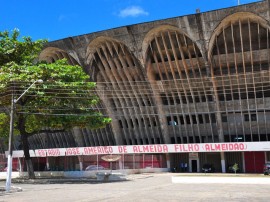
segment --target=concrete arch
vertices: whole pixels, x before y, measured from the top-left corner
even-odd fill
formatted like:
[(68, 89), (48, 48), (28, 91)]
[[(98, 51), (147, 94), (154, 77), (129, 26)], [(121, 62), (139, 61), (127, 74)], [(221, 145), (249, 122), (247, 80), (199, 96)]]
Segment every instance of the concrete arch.
[[(207, 71), (202, 53), (194, 39), (178, 28), (169, 25), (165, 25), (153, 29), (147, 33), (143, 42), (143, 51), (146, 75), (153, 90), (159, 116), (164, 132), (164, 138), (166, 142), (174, 143), (177, 142), (193, 142), (200, 141), (205, 134), (205, 132), (201, 132), (197, 126), (195, 129), (189, 130), (189, 124), (194, 123), (199, 123), (199, 120), (203, 119), (199, 109), (196, 103), (203, 102), (207, 111), (207, 116), (211, 116), (209, 105), (211, 101), (209, 96), (210, 88), (203, 78), (207, 75)], [(195, 89), (192, 85), (198, 81), (201, 83), (201, 87)], [(179, 106), (171, 109), (171, 105)], [(187, 106), (187, 110), (184, 110), (184, 106)], [(214, 138), (213, 132), (211, 129), (212, 137)], [(172, 127), (177, 125), (181, 125), (178, 127)], [(207, 95), (210, 99), (206, 99)]]
[[(98, 93), (108, 110), (108, 113), (113, 120), (112, 125), (117, 143), (122, 144), (137, 144), (135, 143), (145, 144), (151, 142), (162, 142), (162, 138), (160, 134), (155, 132), (151, 126), (151, 124), (159, 124), (156, 116), (143, 113), (145, 106), (153, 106), (154, 102), (151, 93), (142, 91), (140, 86), (145, 86), (147, 82), (144, 76), (145, 74), (138, 59), (123, 42), (104, 36), (102, 36), (95, 39), (87, 46), (86, 53), (86, 63), (88, 67), (88, 72), (90, 76), (97, 84)], [(102, 93), (107, 91), (111, 91), (111, 96), (104, 97)], [(142, 128), (145, 127), (144, 131), (139, 132), (139, 128)], [(122, 139), (121, 140), (121, 136), (126, 138)], [(154, 111), (153, 114), (157, 114)]]
[(78, 61), (75, 58), (65, 51), (61, 49), (53, 47), (47, 47), (41, 52), (38, 59), (40, 60), (38, 61), (45, 61), (49, 63), (51, 63), (57, 60), (61, 59), (66, 58), (69, 64), (72, 65), (80, 65)]
[[(235, 135), (242, 134), (249, 134), (251, 138), (260, 132), (252, 130), (252, 125), (251, 121), (248, 122), (241, 119), (238, 124), (233, 127), (230, 125), (227, 126), (221, 122), (223, 117), (230, 117), (236, 120), (237, 112), (242, 117), (246, 116), (251, 117), (252, 115), (252, 109), (256, 112), (259, 106), (257, 102), (253, 105), (254, 100), (263, 96), (257, 93), (262, 86), (269, 85), (264, 81), (270, 78), (263, 78), (261, 72), (264, 71), (269, 75), (269, 43), (270, 37), (269, 23), (261, 17), (251, 12), (238, 12), (224, 18), (215, 29), (213, 32), (209, 42), (208, 57), (213, 82), (213, 86), (215, 97), (217, 104), (217, 119), (219, 130), (220, 141), (227, 139), (232, 139)], [(239, 107), (233, 108), (223, 103), (230, 101)], [(227, 134), (223, 133), (224, 129), (227, 130)]]
[(214, 46), (215, 38), (220, 35), (223, 30), (224, 29), (240, 20), (241, 21), (245, 21), (249, 19), (251, 22), (255, 22), (260, 24), (263, 27), (267, 29), (269, 29), (269, 24), (266, 20), (259, 16), (253, 13), (249, 12), (238, 12), (228, 16), (222, 20), (214, 30), (209, 41), (208, 50), (208, 59), (210, 59), (212, 52), (212, 50)]
[(152, 29), (145, 35), (142, 45), (142, 52), (144, 63), (146, 62), (147, 51), (149, 46), (149, 44), (158, 33), (165, 31), (174, 31), (180, 34), (182, 34), (186, 36), (194, 42), (195, 40), (182, 30), (177, 27), (170, 25), (163, 25), (156, 27)]
[[(97, 79), (97, 75), (100, 70), (101, 70), (100, 65), (98, 68), (93, 65), (95, 58), (100, 58), (100, 55), (101, 56), (99, 51), (102, 50), (103, 54), (106, 52), (107, 54), (103, 55), (103, 59), (107, 60), (109, 56), (110, 60), (113, 58), (121, 58), (119, 64), (113, 64), (114, 62), (110, 64), (108, 63), (107, 65), (103, 66), (104, 62), (102, 66), (106, 69), (110, 69), (112, 64), (113, 68), (112, 69), (116, 68), (117, 70), (122, 69), (125, 73), (129, 72), (129, 74), (135, 76), (131, 71), (126, 68), (128, 68), (133, 67), (139, 71), (139, 72), (142, 71), (142, 66), (138, 59), (126, 45), (122, 42), (113, 38), (105, 36), (100, 36), (90, 42), (86, 49), (85, 59), (86, 63), (86, 65), (90, 68), (86, 71), (88, 71), (90, 76), (95, 80)], [(140, 77), (141, 77), (142, 73), (139, 73)], [(126, 74), (119, 74), (120, 76)], [(136, 78), (132, 78), (133, 81)], [(127, 79), (123, 79), (123, 81), (125, 80)]]
[(86, 64), (91, 65), (93, 61), (94, 58), (93, 55), (96, 51), (96, 48), (100, 46), (103, 43), (109, 42), (113, 42), (123, 44), (123, 43), (117, 40), (110, 37), (103, 36), (99, 36), (101, 37), (98, 37), (92, 41), (91, 41), (87, 47), (86, 52)]

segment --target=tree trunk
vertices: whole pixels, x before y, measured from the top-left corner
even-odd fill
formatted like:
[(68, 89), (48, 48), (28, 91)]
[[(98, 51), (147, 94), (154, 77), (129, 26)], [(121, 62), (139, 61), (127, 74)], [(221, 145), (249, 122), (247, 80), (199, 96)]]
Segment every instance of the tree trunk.
[(28, 135), (26, 134), (21, 133), (21, 137), (23, 148), (25, 159), (26, 164), (27, 168), (28, 175), (29, 179), (34, 179), (35, 177), (32, 161), (30, 155), (29, 150)]

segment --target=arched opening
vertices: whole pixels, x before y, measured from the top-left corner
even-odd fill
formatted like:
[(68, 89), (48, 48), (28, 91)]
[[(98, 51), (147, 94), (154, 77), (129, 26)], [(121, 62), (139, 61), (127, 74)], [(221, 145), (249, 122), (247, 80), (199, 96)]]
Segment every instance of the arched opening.
[[(74, 129), (73, 132), (52, 134), (48, 133), (46, 138), (49, 140), (48, 147), (64, 147), (71, 146), (66, 144), (71, 144), (72, 146), (76, 146), (76, 140), (79, 140), (82, 136), (80, 144), (86, 146), (90, 146), (111, 145), (115, 145), (115, 141), (111, 134), (111, 126), (107, 125), (104, 129), (90, 130), (86, 128), (82, 129)], [(58, 60), (66, 58), (68, 65), (81, 65), (72, 55), (61, 49), (53, 47), (47, 47), (40, 53), (39, 57), (39, 61), (45, 61), (48, 63), (53, 63)], [(100, 102), (96, 105), (91, 107), (95, 110), (100, 110), (102, 114), (107, 114), (104, 107), (102, 102)], [(30, 138), (37, 140), (39, 136), (34, 136)]]
[(52, 63), (56, 61), (64, 58), (67, 59), (68, 64), (73, 65), (79, 65), (79, 62), (73, 58), (70, 54), (66, 53), (65, 51), (58, 48), (50, 47), (49, 47), (45, 49), (40, 53), (39, 58), (40, 61), (45, 61), (49, 63)]
[(226, 142), (243, 141), (265, 141), (270, 139), (270, 129), (267, 125), (268, 115), (267, 104), (270, 98), (270, 89), (269, 85), (270, 77), (269, 78), (270, 38), (269, 27), (266, 21), (255, 14), (242, 12), (236, 13), (224, 19), (216, 29), (210, 41), (209, 55), (211, 66), (211, 72), (215, 85), (216, 96), (219, 103), (222, 123), (224, 130), (224, 137)]
[(153, 108), (154, 104), (152, 97), (152, 93), (148, 83), (144, 76), (143, 70), (138, 60), (122, 42), (106, 37), (99, 37), (90, 43), (87, 49), (87, 55), (86, 53), (87, 62), (90, 68), (88, 69), (89, 73), (95, 81), (97, 81), (98, 92), (100, 96), (105, 102), (110, 114), (113, 119), (113, 124), (115, 129), (115, 133), (118, 137), (118, 141), (125, 145), (148, 144), (159, 144), (163, 143), (158, 122), (157, 114)]
[[(154, 91), (159, 112), (162, 116), (161, 120), (164, 124), (163, 128), (167, 128), (167, 138), (170, 143), (196, 143), (214, 140), (214, 132), (212, 127), (215, 123), (215, 114), (210, 114), (210, 106), (213, 100), (211, 90), (211, 82), (205, 78), (208, 74), (208, 70), (206, 66), (200, 50), (195, 42), (186, 34), (174, 27), (168, 26), (162, 26), (149, 32), (146, 36), (143, 48), (145, 49), (145, 65), (148, 78)], [(198, 108), (204, 106), (203, 111)]]

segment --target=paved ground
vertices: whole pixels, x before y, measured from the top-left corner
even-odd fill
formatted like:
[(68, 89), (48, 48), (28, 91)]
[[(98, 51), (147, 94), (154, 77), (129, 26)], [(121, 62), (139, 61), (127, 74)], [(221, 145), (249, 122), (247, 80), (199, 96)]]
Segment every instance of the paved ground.
[[(256, 175), (252, 175), (248, 176), (244, 175), (231, 176), (225, 175), (182, 175), (175, 173), (165, 173), (163, 174), (150, 174), (130, 175), (128, 181), (108, 183), (76, 183), (68, 182), (60, 184), (12, 184), (14, 186), (23, 188), (21, 192), (5, 194), (0, 195), (0, 202), (4, 201), (9, 202), (46, 202), (58, 202), (62, 201), (69, 202), (98, 202), (102, 201), (111, 202), (135, 202), (170, 201), (168, 202), (195, 201), (203, 201), (208, 202), (215, 201), (238, 201), (248, 202), (253, 201), (266, 202), (270, 201), (270, 176)], [(180, 183), (172, 183), (172, 177), (181, 178)], [(0, 187), (4, 187), (5, 181), (0, 181)], [(249, 181), (249, 184), (242, 184), (243, 180)], [(212, 179), (207, 183), (207, 178)], [(227, 179), (222, 184), (222, 179)], [(229, 183), (231, 178), (234, 183)], [(217, 183), (213, 182), (213, 179), (217, 181)]]

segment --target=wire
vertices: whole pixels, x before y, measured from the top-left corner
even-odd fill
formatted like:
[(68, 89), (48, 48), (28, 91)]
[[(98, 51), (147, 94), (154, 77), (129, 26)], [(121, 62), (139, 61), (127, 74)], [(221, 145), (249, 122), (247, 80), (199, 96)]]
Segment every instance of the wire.
[[(221, 111), (215, 110), (208, 112), (202, 112), (184, 113), (180, 112), (170, 113), (164, 113), (165, 116), (182, 115), (180, 116), (193, 115), (214, 114), (217, 113), (239, 113), (266, 112), (270, 112), (270, 110), (262, 108), (256, 108), (258, 109), (253, 108), (252, 109), (246, 110), (235, 110)], [(68, 114), (44, 113), (18, 112), (20, 114), (36, 115), (51, 116), (89, 116), (98, 117), (102, 116), (104, 117), (108, 117), (111, 115), (107, 114), (94, 115), (90, 114)], [(158, 113), (136, 113), (137, 116), (160, 116), (160, 114)], [(112, 116), (117, 117), (129, 117), (129, 116), (122, 114), (115, 114)]]
[[(187, 86), (187, 83), (183, 84), (174, 83), (172, 80), (167, 86), (165, 85), (161, 85), (157, 84), (155, 88), (155, 85), (145, 85), (143, 89), (139, 86), (132, 85), (133, 89), (128, 86), (121, 87), (117, 88), (116, 87), (112, 89), (98, 89), (98, 88), (86, 90), (82, 89), (76, 89), (77, 92), (78, 90), (81, 94), (85, 93), (89, 93), (102, 92), (102, 93), (109, 92), (133, 92), (136, 90), (149, 90), (150, 92), (157, 87), (161, 87), (165, 88), (167, 87), (171, 90), (181, 90), (182, 87), (177, 86), (182, 85)], [(269, 87), (269, 85), (261, 85), (266, 83), (270, 83), (270, 78), (269, 76), (269, 81), (265, 82), (256, 83), (254, 84), (253, 82), (247, 83), (249, 82), (243, 83), (239, 83), (232, 85), (231, 84), (218, 86), (219, 87), (237, 87), (244, 86), (241, 88), (245, 88), (245, 86), (254, 87), (254, 85), (260, 87)], [(29, 90), (29, 92), (39, 90), (43, 90), (48, 93), (58, 93), (56, 92), (63, 93), (67, 93), (64, 91), (66, 91), (70, 92), (66, 94), (72, 94), (72, 90), (76, 90), (72, 89), (55, 89), (51, 88), (43, 89), (40, 88), (38, 89)], [(210, 81), (205, 83), (204, 82), (200, 82), (197, 84), (199, 85), (192, 88), (196, 89), (201, 88), (202, 84), (207, 84), (211, 83)], [(25, 90), (23, 89), (16, 89), (15, 92), (19, 92)], [(11, 92), (14, 90), (8, 90), (5, 91), (7, 92)], [(232, 80), (224, 81), (223, 79), (223, 82), (228, 82), (228, 81), (232, 82)], [(193, 85), (197, 83), (192, 82), (192, 86)], [(263, 77), (257, 77), (261, 79)], [(207, 87), (208, 90), (211, 87)], [(160, 91), (160, 88), (156, 88), (159, 89)]]
[[(211, 76), (213, 75), (207, 76), (203, 76), (195, 78), (190, 77), (189, 79), (193, 80), (198, 79), (215, 79), (220, 80), (221, 78), (236, 77), (244, 77), (251, 76), (255, 78), (258, 78), (265, 77), (269, 78), (269, 70), (260, 70), (262, 71), (250, 72), (234, 74), (230, 74), (219, 76)], [(123, 81), (119, 80), (121, 81), (108, 81), (102, 82), (104, 81), (94, 82), (62, 82), (67, 85), (73, 86), (76, 84), (80, 84), (82, 85), (88, 83), (95, 83), (100, 85), (101, 84), (119, 84), (132, 85), (136, 85), (138, 86), (143, 84), (143, 85), (147, 84), (148, 86), (150, 83), (150, 81), (132, 81), (126, 80), (128, 81)], [(12, 81), (8, 83), (11, 84), (31, 84), (31, 82), (17, 81)], [(179, 79), (173, 79), (171, 80), (160, 80), (162, 82), (170, 82), (173, 80), (174, 81), (187, 81), (187, 78), (182, 79), (178, 78)], [(40, 85), (49, 84), (52, 86), (61, 86), (60, 84), (48, 82), (44, 81), (43, 84), (37, 84), (37, 86)], [(262, 73), (268, 73), (268, 75), (264, 76), (263, 77)], [(255, 77), (251, 75), (255, 75), (258, 74), (258, 77)], [(157, 81), (159, 81), (158, 80), (154, 80)]]

